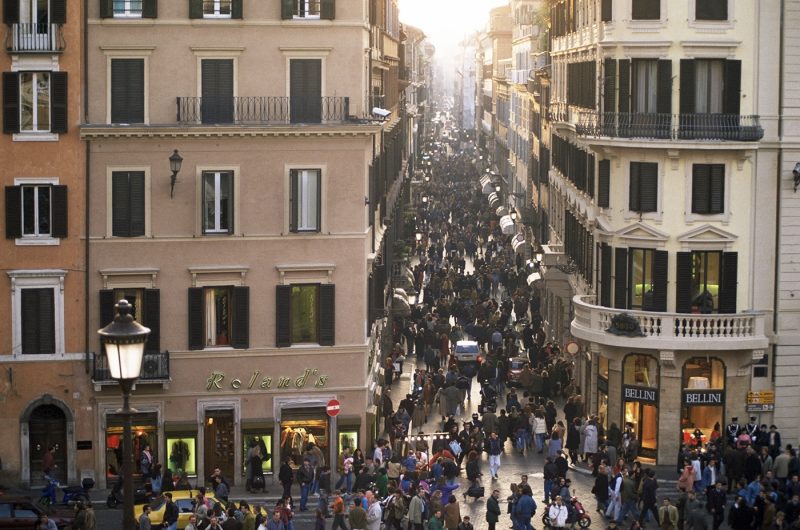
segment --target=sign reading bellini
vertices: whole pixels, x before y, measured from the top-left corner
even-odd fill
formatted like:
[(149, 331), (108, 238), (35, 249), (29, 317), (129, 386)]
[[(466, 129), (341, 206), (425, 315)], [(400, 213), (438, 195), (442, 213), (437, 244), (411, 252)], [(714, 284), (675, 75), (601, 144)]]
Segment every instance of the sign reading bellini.
[(314, 388), (324, 388), (328, 381), (328, 375), (319, 374), (319, 370), (306, 368), (300, 376), (296, 377), (280, 376), (276, 378), (262, 374), (259, 370), (253, 371), (249, 378), (233, 378), (226, 381), (226, 374), (221, 371), (213, 371), (206, 380), (206, 391), (221, 390), (225, 387), (235, 390), (245, 389), (252, 390), (287, 389), (295, 388), (300, 389), (312, 384)]

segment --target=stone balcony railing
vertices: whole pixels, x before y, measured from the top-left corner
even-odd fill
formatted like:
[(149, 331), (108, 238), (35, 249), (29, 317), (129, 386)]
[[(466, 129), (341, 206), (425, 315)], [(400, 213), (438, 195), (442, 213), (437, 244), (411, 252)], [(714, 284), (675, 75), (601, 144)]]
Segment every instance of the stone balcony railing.
[[(571, 324), (571, 334), (580, 340), (616, 347), (643, 348), (661, 350), (710, 350), (714, 351), (755, 349), (760, 350), (766, 348), (769, 342), (765, 334), (765, 313), (749, 311), (732, 314), (696, 314), (657, 312), (617, 309), (595, 305), (595, 297), (578, 295), (573, 298), (574, 318)], [(637, 322), (641, 334), (631, 336), (615, 334), (607, 331), (611, 326), (613, 318), (623, 313)]]

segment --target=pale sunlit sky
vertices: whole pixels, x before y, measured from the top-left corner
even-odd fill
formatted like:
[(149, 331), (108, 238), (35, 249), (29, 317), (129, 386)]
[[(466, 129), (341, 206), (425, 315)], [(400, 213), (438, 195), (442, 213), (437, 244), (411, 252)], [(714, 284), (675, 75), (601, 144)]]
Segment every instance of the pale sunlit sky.
[(484, 29), (488, 21), (488, 14), (491, 8), (509, 4), (508, 0), (399, 0), (400, 21), (422, 29), (436, 47), (438, 56), (451, 50), (468, 35), (477, 29)]

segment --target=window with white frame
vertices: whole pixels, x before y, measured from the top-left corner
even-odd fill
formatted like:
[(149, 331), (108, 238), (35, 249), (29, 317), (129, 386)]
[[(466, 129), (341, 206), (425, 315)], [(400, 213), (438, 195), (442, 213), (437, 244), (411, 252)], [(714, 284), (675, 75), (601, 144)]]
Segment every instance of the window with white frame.
[(203, 14), (204, 18), (231, 18), (232, 10), (232, 0), (203, 0)]
[(67, 187), (58, 185), (58, 178), (17, 178), (14, 186), (6, 186), (5, 191), (6, 226), (6, 237), (10, 239), (17, 239), (17, 244), (36, 244), (54, 241), (55, 238), (67, 238)]
[(202, 224), (204, 233), (231, 233), (233, 228), (233, 196), (233, 171), (203, 171), (202, 176)]
[(52, 188), (49, 184), (43, 185), (30, 184), (21, 186), (22, 198), (22, 237), (36, 237), (45, 236), (49, 237), (51, 234), (51, 194)]
[(294, 0), (294, 12), (293, 14), (294, 18), (316, 19), (320, 19), (320, 0)]
[(7, 273), (11, 279), (12, 289), (12, 348), (14, 355), (43, 355), (64, 354), (64, 304), (63, 293), (65, 270), (14, 270)]
[(291, 232), (319, 232), (321, 228), (321, 169), (294, 169), (290, 171), (291, 189)]
[(141, 18), (142, 14), (143, 0), (113, 0), (113, 16), (116, 18)]
[(50, 132), (50, 72), (20, 72), (20, 132)]

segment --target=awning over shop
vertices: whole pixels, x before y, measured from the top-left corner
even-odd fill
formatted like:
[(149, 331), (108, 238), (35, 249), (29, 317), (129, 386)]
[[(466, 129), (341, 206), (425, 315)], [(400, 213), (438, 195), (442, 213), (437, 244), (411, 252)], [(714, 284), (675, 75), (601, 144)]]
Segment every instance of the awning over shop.
[(393, 301), (392, 309), (395, 315), (402, 316), (409, 316), (411, 313), (411, 307), (408, 296), (405, 290), (401, 288), (394, 288)]
[(532, 250), (532, 246), (526, 239), (524, 233), (518, 233), (512, 240), (512, 246), (516, 254), (522, 255), (526, 259), (530, 258)]
[(538, 273), (531, 273), (527, 278), (527, 283), (530, 287), (534, 282), (536, 282), (542, 279), (540, 274)]
[(501, 230), (503, 234), (508, 235), (514, 234), (515, 230), (515, 223), (508, 214), (500, 218), (500, 224)]
[(500, 200), (496, 192), (491, 192), (488, 196), (488, 200), (491, 207), (495, 208), (499, 206), (500, 204)]
[(509, 212), (505, 206), (499, 206), (496, 210), (496, 215), (500, 217), (506, 216)]
[(494, 191), (494, 187), (492, 183), (491, 178), (487, 175), (485, 175), (480, 178), (481, 190), (483, 194), (488, 195)]

